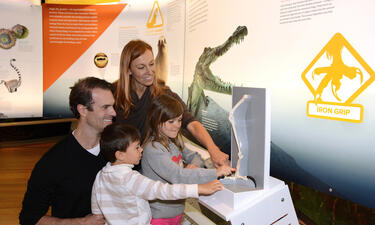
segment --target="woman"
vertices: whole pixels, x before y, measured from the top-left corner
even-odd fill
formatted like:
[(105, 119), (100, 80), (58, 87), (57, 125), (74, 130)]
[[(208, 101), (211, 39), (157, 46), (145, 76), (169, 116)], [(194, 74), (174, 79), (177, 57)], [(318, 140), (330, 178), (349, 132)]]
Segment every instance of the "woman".
[(228, 163), (228, 155), (220, 151), (213, 141), (211, 137), (201, 123), (195, 120), (180, 97), (166, 86), (162, 85), (158, 80), (155, 73), (155, 62), (152, 47), (148, 44), (141, 40), (132, 40), (123, 48), (120, 60), (120, 75), (118, 80), (114, 83), (113, 88), (115, 99), (115, 107), (117, 112), (116, 121), (132, 125), (139, 129), (143, 139), (146, 133), (146, 118), (152, 99), (161, 94), (167, 94), (179, 100), (184, 107), (182, 127), (190, 132), (201, 144), (207, 148), (214, 166), (217, 167)]

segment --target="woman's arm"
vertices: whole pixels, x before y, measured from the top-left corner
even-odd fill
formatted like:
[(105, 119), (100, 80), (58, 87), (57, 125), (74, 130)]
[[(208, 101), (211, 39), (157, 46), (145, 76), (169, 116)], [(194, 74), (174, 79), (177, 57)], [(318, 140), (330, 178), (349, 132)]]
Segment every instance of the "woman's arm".
[(211, 137), (207, 131), (199, 121), (191, 121), (187, 126), (187, 128), (192, 135), (203, 145), (206, 147), (210, 155), (213, 164), (216, 168), (223, 165), (229, 165), (229, 156), (221, 151), (220, 150), (213, 141)]

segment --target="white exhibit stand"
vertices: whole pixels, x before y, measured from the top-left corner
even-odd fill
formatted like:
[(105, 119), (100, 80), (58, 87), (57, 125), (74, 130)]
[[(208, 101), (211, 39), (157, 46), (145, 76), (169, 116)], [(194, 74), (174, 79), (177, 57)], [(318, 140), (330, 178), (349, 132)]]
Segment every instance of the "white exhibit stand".
[(269, 183), (269, 188), (261, 190), (246, 191), (239, 193), (235, 193), (225, 188), (213, 195), (209, 196), (202, 196), (199, 198), (199, 202), (226, 221), (230, 221), (234, 225), (244, 225), (248, 224), (265, 225), (282, 225), (287, 224), (298, 225), (298, 221), (295, 213), (294, 208), (288, 187), (284, 182), (270, 176)]
[(298, 225), (298, 221), (288, 187), (284, 182), (273, 177), (269, 176), (270, 166), (270, 97), (268, 91), (262, 88), (253, 88), (233, 87), (233, 108), (229, 115), (229, 119), (232, 125), (231, 162), (233, 167), (237, 167), (238, 175), (244, 177), (244, 179), (233, 179), (225, 178), (221, 180), (224, 185), (224, 189), (212, 195), (199, 197), (199, 202), (220, 217), (234, 225), (244, 225), (248, 224), (263, 225), (278, 225), (287, 224)]

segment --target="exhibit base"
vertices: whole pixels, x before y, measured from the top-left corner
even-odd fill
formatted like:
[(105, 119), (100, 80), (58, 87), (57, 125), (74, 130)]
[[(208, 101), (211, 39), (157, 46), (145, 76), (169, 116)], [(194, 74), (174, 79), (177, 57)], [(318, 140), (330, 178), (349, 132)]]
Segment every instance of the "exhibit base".
[[(239, 193), (234, 193), (227, 188), (210, 196), (202, 196), (199, 198), (199, 202), (224, 220), (229, 222), (234, 225), (244, 225), (248, 224), (267, 225), (283, 225), (285, 224), (298, 225), (298, 221), (289, 191), (288, 186), (282, 181), (272, 177), (269, 177), (269, 187), (265, 189)], [(195, 220), (199, 217), (195, 214)]]

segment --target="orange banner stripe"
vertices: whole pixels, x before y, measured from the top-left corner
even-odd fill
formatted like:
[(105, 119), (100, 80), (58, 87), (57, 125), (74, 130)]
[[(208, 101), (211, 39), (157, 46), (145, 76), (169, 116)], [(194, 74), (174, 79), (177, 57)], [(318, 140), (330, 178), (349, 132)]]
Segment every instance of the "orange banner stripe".
[(43, 4), (43, 87), (44, 92), (55, 82), (59, 79), (64, 72), (88, 49), (113, 22), (125, 7), (128, 4), (98, 5), (65, 5)]

